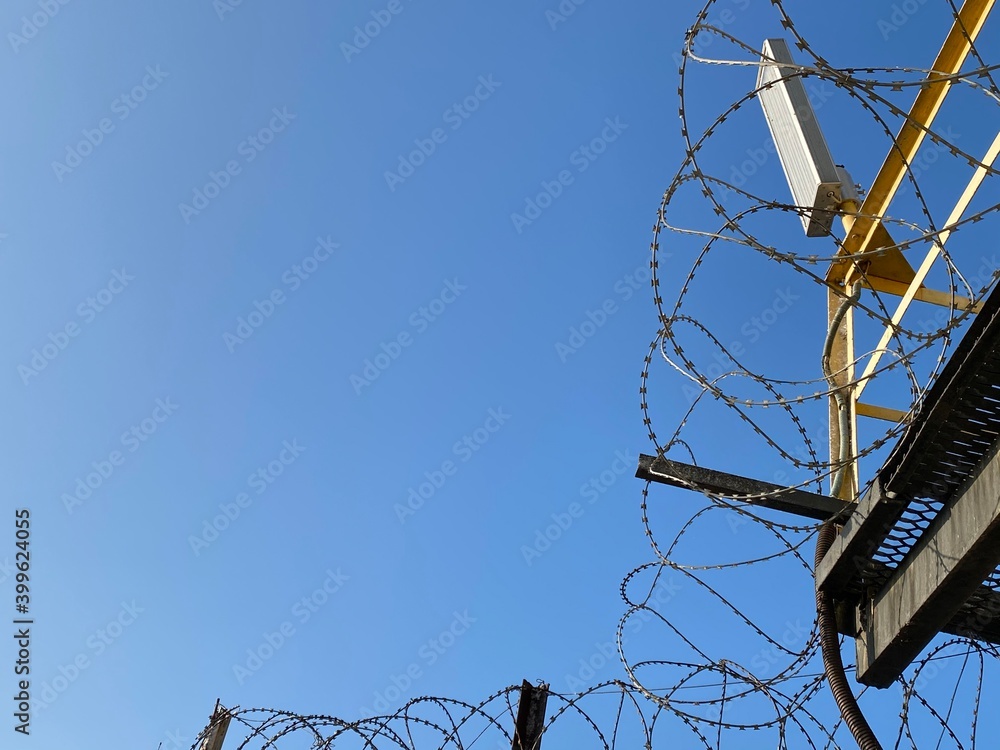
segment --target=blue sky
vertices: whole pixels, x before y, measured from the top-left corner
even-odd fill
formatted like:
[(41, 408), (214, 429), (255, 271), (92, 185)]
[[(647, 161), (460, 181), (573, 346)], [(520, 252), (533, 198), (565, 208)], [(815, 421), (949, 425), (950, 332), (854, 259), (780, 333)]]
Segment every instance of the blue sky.
[[(611, 640), (624, 609), (618, 586), (631, 569), (653, 559), (641, 521), (637, 456), (650, 450), (639, 408), (639, 372), (658, 325), (648, 281), (649, 245), (659, 199), (684, 155), (677, 115), (676, 53), (699, 3), (432, 3), (422, 0), (330, 3), (207, 0), (123, 7), (108, 0), (16, 0), (0, 14), (7, 61), (0, 70), (9, 110), (0, 162), (0, 256), (5, 272), (2, 398), (7, 428), (1, 438), (11, 517), (0, 559), (14, 556), (13, 509), (31, 510), (32, 692), (61, 678), (19, 745), (35, 748), (155, 747), (176, 729), (191, 742), (216, 701), (357, 718), (384, 698), (393, 710), (415, 695), (438, 694), (473, 701), (527, 677), (569, 692), (587, 660)], [(816, 375), (824, 303), (815, 286), (788, 270), (733, 256), (692, 293), (691, 310), (749, 346), (752, 358)], [(839, 65), (930, 64), (949, 14), (931, 3), (886, 34), (892, 3), (874, 2), (832, 17), (800, 3), (801, 29)], [(791, 469), (708, 408), (690, 435), (701, 461), (768, 479)], [(765, 618), (774, 637), (812, 619), (811, 584), (799, 566), (782, 561), (769, 579), (736, 571), (732, 580), (743, 595), (771, 591)], [(746, 630), (733, 631), (679, 575), (664, 607), (724, 657), (750, 662), (762, 647)], [(832, 146), (863, 185), (871, 182), (887, 146), (872, 129), (860, 137), (834, 103), (819, 111)], [(754, 81), (752, 69), (713, 68), (691, 77), (692, 120), (703, 128)], [(775, 541), (717, 516), (680, 547), (699, 564), (726, 554), (752, 556)], [(713, 157), (724, 175), (768, 138), (759, 107), (745, 107)], [(715, 5), (723, 26), (754, 43), (781, 31), (767, 3), (726, 0)], [(683, 380), (661, 362), (651, 378), (651, 402), (664, 435), (687, 407)], [(650, 513), (666, 535), (700, 500), (654, 487)], [(973, 153), (982, 154), (993, 133), (959, 109), (946, 113)], [(649, 627), (636, 656), (676, 659), (680, 645)], [(759, 189), (786, 200), (779, 164), (771, 158), (753, 178)], [(681, 280), (693, 244), (679, 241), (668, 281)], [(694, 191), (677, 208), (691, 222), (710, 215)], [(781, 299), (795, 311), (761, 327), (752, 321)], [(774, 236), (801, 244), (797, 219), (785, 215)], [(0, 582), (4, 612), (13, 610), (14, 578)], [(606, 663), (589, 682), (623, 676), (620, 664)], [(271, 641), (281, 645), (255, 668), (249, 655)], [(826, 427), (816, 411), (807, 428), (821, 440)]]

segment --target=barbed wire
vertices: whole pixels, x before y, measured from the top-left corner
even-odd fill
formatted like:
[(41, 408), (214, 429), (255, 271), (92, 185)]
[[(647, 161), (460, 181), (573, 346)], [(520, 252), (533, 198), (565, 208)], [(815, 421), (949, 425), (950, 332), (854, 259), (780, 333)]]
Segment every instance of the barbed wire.
[[(833, 85), (841, 108), (851, 105), (903, 158), (909, 200), (897, 215), (854, 217), (876, 220), (889, 230), (900, 253), (937, 249), (941, 263), (935, 279), (949, 294), (944, 318), (925, 331), (894, 322), (889, 298), (868, 285), (853, 309), (870, 329), (890, 328), (891, 340), (871, 378), (905, 383), (906, 402), (894, 405), (904, 417), (867, 436), (847, 459), (825, 457), (825, 447), (808, 425), (815, 421), (826, 431), (828, 400), (845, 385), (844, 378), (876, 351), (865, 351), (832, 375), (821, 370), (819, 353), (783, 346), (787, 359), (802, 354), (813, 374), (777, 377), (774, 358), (759, 369), (708, 322), (694, 292), (713, 283), (711, 264), (715, 258), (756, 258), (810, 281), (825, 304), (829, 287), (824, 270), (832, 263), (850, 263), (867, 283), (866, 263), (885, 253), (884, 248), (849, 254), (837, 233), (810, 241), (826, 251), (803, 253), (790, 233), (811, 210), (767, 192), (783, 180), (762, 180), (758, 189), (713, 167), (715, 144), (743, 145), (738, 136), (721, 141), (722, 128), (746, 105), (754, 105), (764, 86), (748, 85), (702, 128), (695, 127), (694, 101), (691, 71), (720, 68), (742, 87), (746, 72), (776, 62), (761, 58), (759, 47), (709, 20), (723, 0), (708, 0), (687, 32), (679, 64), (678, 111), (686, 153), (659, 206), (651, 246), (651, 286), (659, 324), (644, 359), (639, 392), (644, 426), (657, 455), (696, 464), (707, 434), (713, 460), (719, 449), (745, 451), (719, 419), (729, 414), (757, 440), (754, 461), (766, 447), (770, 463), (787, 467), (791, 475), (776, 485), (819, 492), (845, 466), (878, 461), (901, 432), (944, 365), (954, 339), (1000, 276), (998, 266), (975, 278), (952, 247), (956, 235), (993, 216), (1000, 203), (985, 205), (945, 225), (937, 223), (916, 161), (907, 162), (894, 137), (903, 122), (920, 129), (936, 152), (996, 178), (998, 170), (957, 145), (948, 132), (916, 122), (891, 97), (922, 88), (932, 71), (916, 67), (835, 67), (808, 41), (786, 9), (787, 0), (770, 0), (770, 9), (802, 59), (795, 65), (781, 63), (781, 81), (796, 79)], [(615, 633), (624, 677), (568, 694), (537, 687), (549, 697), (544, 730), (546, 745), (604, 748), (853, 748), (854, 741), (825, 684), (819, 621), (812, 596), (814, 563), (809, 552), (821, 527), (793, 522), (751, 504), (767, 494), (699, 494), (670, 490), (670, 502), (651, 507), (649, 482), (643, 487), (640, 518), (653, 558), (628, 573), (620, 588), (626, 608)], [(235, 750), (416, 747), (500, 750), (512, 746), (521, 685), (502, 688), (478, 703), (431, 696), (416, 697), (391, 714), (352, 720), (266, 708), (229, 708), (212, 721), (231, 720), (230, 734), (242, 733)], [(981, 735), (992, 748), (1000, 726), (984, 734), (981, 704), (991, 662), (1000, 657), (995, 645), (952, 637), (934, 645), (910, 666), (893, 691), (859, 690), (858, 699), (892, 748), (976, 748)], [(954, 0), (945, 0), (950, 15), (962, 27), (974, 65), (964, 72), (935, 78), (979, 95), (995, 120), (1000, 94), (994, 72), (964, 28)], [(731, 56), (706, 57), (703, 34), (730, 46)], [(663, 405), (651, 406), (654, 376), (672, 385)], [(670, 414), (672, 427), (659, 438), (655, 423)], [(678, 409), (677, 382), (689, 401)], [(740, 308), (738, 301), (726, 299), (727, 315)], [(928, 49), (939, 40), (913, 40)]]
[[(761, 160), (725, 163), (725, 152), (758, 145), (724, 129), (774, 81), (759, 84), (741, 72), (779, 64), (760, 53), (760, 39), (741, 40), (720, 0), (709, 0), (687, 33), (679, 64), (678, 109), (686, 155), (663, 196), (651, 242), (651, 282), (659, 326), (644, 360), (639, 392), (644, 424), (657, 456), (697, 464), (706, 450), (716, 469), (726, 453), (742, 452), (787, 469), (785, 487), (820, 492), (844, 466), (877, 465), (906, 426), (947, 360), (952, 342), (996, 283), (1000, 267), (974, 278), (956, 245), (956, 235), (1000, 211), (1000, 203), (981, 204), (946, 225), (937, 221), (917, 157), (910, 163), (894, 138), (905, 122), (923, 133), (937, 160), (984, 171), (991, 180), (999, 171), (956, 143), (947, 130), (915, 121), (892, 96), (925, 87), (933, 71), (916, 67), (834, 67), (798, 27), (785, 0), (770, 0), (775, 19), (800, 59), (793, 65), (781, 61), (779, 83), (796, 79), (834, 87), (838, 126), (851, 115), (872, 133), (884, 135), (905, 166), (906, 200), (893, 202), (894, 215), (853, 217), (880, 221), (906, 258), (936, 248), (941, 262), (934, 278), (951, 301), (931, 330), (907, 328), (907, 319), (893, 321), (896, 304), (867, 277), (867, 264), (885, 253), (885, 248), (848, 253), (845, 233), (807, 240), (820, 251), (803, 252), (798, 226), (812, 207), (787, 202), (774, 186), (787, 190), (776, 159), (756, 188), (745, 173), (765, 172)], [(833, 746), (846, 732), (826, 690), (812, 587), (813, 562), (802, 550), (816, 539), (820, 524), (797, 524), (751, 503), (775, 494), (698, 494), (700, 505), (681, 490), (657, 489), (671, 497), (651, 509), (649, 482), (642, 490), (641, 519), (654, 559), (626, 576), (621, 593), (629, 608), (618, 629), (621, 656), (631, 683), (653, 703), (685, 718), (700, 737), (720, 736), (719, 730), (770, 731), (778, 747), (786, 747), (793, 730), (811, 747)], [(846, 375), (862, 367), (877, 349), (863, 351), (832, 375), (821, 371), (818, 342), (812, 352), (783, 340), (759, 366), (727, 338), (720, 314), (711, 315), (711, 295), (727, 265), (747, 266), (747, 257), (796, 273), (825, 305), (830, 289), (846, 301), (848, 292), (827, 282), (826, 270), (833, 263), (850, 264), (866, 293), (852, 305), (867, 333), (888, 328), (892, 335), (871, 380), (892, 383), (900, 420), (877, 430), (869, 425), (850, 456), (830, 458), (807, 424), (826, 424), (829, 400), (839, 391), (862, 382)], [(903, 692), (861, 690), (860, 703), (895, 747), (977, 747), (986, 664), (999, 655), (993, 645), (957, 637), (929, 650), (897, 681)], [(996, 122), (1000, 94), (994, 71), (965, 29), (953, 0), (945, 0), (949, 15), (961, 28), (975, 65), (951, 76), (933, 72), (935, 80), (982, 95), (977, 103), (964, 99), (963, 122), (973, 120), (969, 107), (979, 106)], [(688, 660), (636, 659), (625, 642), (627, 622), (639, 613), (652, 614)], [(727, 622), (714, 628), (676, 609), (664, 613), (643, 594), (647, 583), (664, 575), (680, 576), (696, 602)], [(675, 689), (691, 676), (709, 673), (724, 677), (712, 698), (679, 701), (675, 693), (645, 689), (676, 672)], [(716, 66), (727, 73), (735, 100), (705, 115), (704, 74)], [(806, 618), (810, 624), (794, 643), (774, 633), (770, 607)], [(932, 680), (944, 651), (963, 664), (954, 680)], [(788, 602), (747, 602), (747, 585), (763, 595), (771, 585), (789, 593)], [(735, 531), (751, 530), (754, 544), (736, 545), (733, 534), (720, 537), (721, 518)], [(778, 377), (794, 358), (809, 365), (814, 375)], [(660, 418), (677, 413), (662, 439), (657, 432)], [(729, 294), (723, 302), (731, 319), (740, 302)], [(724, 709), (756, 699), (756, 712)], [(940, 39), (912, 39), (922, 49), (936, 48)], [(737, 442), (736, 424), (749, 429), (750, 441)], [(755, 571), (778, 569), (779, 585)], [(719, 540), (719, 550), (705, 550), (705, 538)], [(688, 403), (678, 408), (677, 382)], [(815, 342), (825, 334), (817, 321)], [(726, 49), (709, 57), (702, 49)]]
[[(217, 711), (192, 746), (192, 750), (199, 747), (216, 725), (224, 721), (229, 722), (229, 736), (239, 733), (244, 736), (232, 745), (237, 750), (257, 750), (305, 748), (312, 750), (349, 747), (368, 748), (396, 747), (405, 750), (420, 748), (495, 750), (512, 746), (521, 685), (512, 685), (496, 692), (478, 703), (431, 696), (416, 697), (391, 714), (350, 720), (324, 715), (306, 715), (274, 708), (244, 708), (237, 706)], [(601, 748), (652, 747), (655, 724), (660, 710), (645, 706), (635, 688), (619, 680), (609, 680), (578, 693), (562, 694), (549, 690), (545, 684), (534, 689), (546, 694), (547, 708), (543, 732), (553, 741), (562, 740), (575, 746)]]

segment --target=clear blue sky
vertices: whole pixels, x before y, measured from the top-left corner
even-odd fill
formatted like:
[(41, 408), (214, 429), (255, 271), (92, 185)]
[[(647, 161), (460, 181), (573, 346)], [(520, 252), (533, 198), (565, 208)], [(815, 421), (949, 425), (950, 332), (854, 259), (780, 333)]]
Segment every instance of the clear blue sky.
[[(358, 717), (388, 693), (392, 710), (416, 694), (440, 694), (472, 701), (526, 677), (569, 692), (581, 664), (615, 636), (623, 575), (652, 557), (640, 520), (641, 483), (632, 477), (639, 452), (650, 452), (639, 410), (639, 371), (657, 324), (648, 284), (649, 241), (661, 195), (683, 156), (677, 116), (675, 52), (701, 3), (586, 0), (560, 20), (558, 2), (463, 3), (410, 0), (323, 3), (204, 0), (162, 4), (17, 0), (0, 13), (7, 113), (0, 157), (0, 261), (4, 269), (0, 446), (8, 488), (0, 560), (14, 557), (14, 507), (31, 509), (32, 694), (56, 683), (28, 738), (13, 734), (10, 710), (1, 730), (3, 747), (154, 748), (177, 728), (191, 742), (216, 701)], [(757, 356), (795, 340), (793, 368), (816, 369), (823, 300), (806, 280), (735, 262), (691, 307), (748, 342), (745, 323), (785, 292), (802, 297), (800, 311), (761, 332)], [(881, 0), (830, 17), (803, 6), (802, 27), (839, 64), (929, 64), (939, 44), (946, 4), (921, 10), (887, 38), (877, 24), (893, 11)], [(694, 430), (700, 459), (770, 478), (785, 467), (738, 432), (720, 432), (708, 420)], [(737, 578), (744, 593), (772, 593), (771, 633), (812, 618), (811, 582), (791, 562), (767, 581), (788, 581), (787, 596), (759, 577)], [(750, 662), (760, 644), (700, 613), (696, 586), (682, 586), (668, 606), (730, 658)], [(754, 82), (750, 69), (713, 70), (692, 94), (701, 127)], [(887, 145), (836, 129), (833, 105), (821, 114), (834, 149), (857, 148), (856, 179), (869, 182)], [(781, 28), (742, 0), (724, 0), (732, 30), (756, 44)], [(768, 137), (758, 107), (747, 107), (720, 167)], [(686, 406), (680, 380), (660, 365), (657, 409), (665, 432)], [(719, 534), (696, 529), (687, 550), (700, 561), (718, 560)], [(642, 655), (677, 658), (676, 642), (649, 629)], [(784, 201), (780, 166), (772, 159), (755, 179)], [(961, 111), (949, 115), (979, 154), (989, 125), (961, 124)], [(658, 490), (655, 511), (694, 508), (684, 493)], [(724, 528), (735, 554), (751, 553), (764, 538)], [(4, 696), (16, 687), (10, 638), (1, 653)], [(1, 612), (14, 614), (14, 578), (0, 582)], [(248, 655), (270, 640), (282, 645), (256, 666)], [(623, 676), (619, 664), (607, 663), (588, 682)], [(562, 522), (549, 548), (537, 537)]]

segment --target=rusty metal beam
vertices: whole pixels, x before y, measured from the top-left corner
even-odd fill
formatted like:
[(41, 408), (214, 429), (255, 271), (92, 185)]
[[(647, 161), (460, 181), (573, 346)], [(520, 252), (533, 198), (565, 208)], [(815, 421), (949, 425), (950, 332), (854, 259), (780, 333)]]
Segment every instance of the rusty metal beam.
[(539, 750), (543, 733), (545, 728), (546, 708), (549, 685), (544, 683), (536, 688), (525, 679), (522, 683), (517, 715), (515, 722), (515, 731), (512, 740), (512, 750)]
[(650, 481), (721, 496), (751, 496), (744, 500), (733, 500), (790, 513), (820, 521), (848, 517), (856, 505), (833, 497), (762, 481), (653, 456), (640, 454), (636, 477)]

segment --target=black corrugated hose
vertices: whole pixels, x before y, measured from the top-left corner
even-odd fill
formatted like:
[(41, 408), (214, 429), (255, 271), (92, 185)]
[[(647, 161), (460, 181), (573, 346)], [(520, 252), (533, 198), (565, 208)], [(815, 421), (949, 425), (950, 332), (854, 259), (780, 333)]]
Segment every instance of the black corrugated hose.
[[(842, 716), (861, 750), (883, 750), (860, 709), (846, 676), (841, 655), (832, 598), (817, 588), (816, 597), (819, 630), (825, 674)], [(847, 472), (847, 461), (849, 457), (850, 439), (845, 439), (848, 413), (846, 399), (840, 389), (832, 391), (838, 406), (840, 436), (840, 465), (832, 480), (831, 494), (838, 497)], [(848, 310), (860, 297), (860, 285), (857, 285), (843, 302), (831, 320), (823, 351), (822, 364), (824, 375), (834, 390), (837, 385), (830, 370), (830, 357), (835, 336), (840, 324)], [(815, 561), (816, 569), (836, 538), (836, 526), (830, 521), (822, 526), (818, 534)]]
[[(842, 716), (861, 750), (883, 750), (863, 714), (857, 702), (846, 676), (841, 655), (839, 639), (836, 627), (833, 603), (829, 595), (817, 589), (816, 596), (819, 630), (825, 674)], [(818, 536), (815, 561), (816, 568), (836, 537), (836, 528), (832, 522), (827, 522), (821, 528)]]

